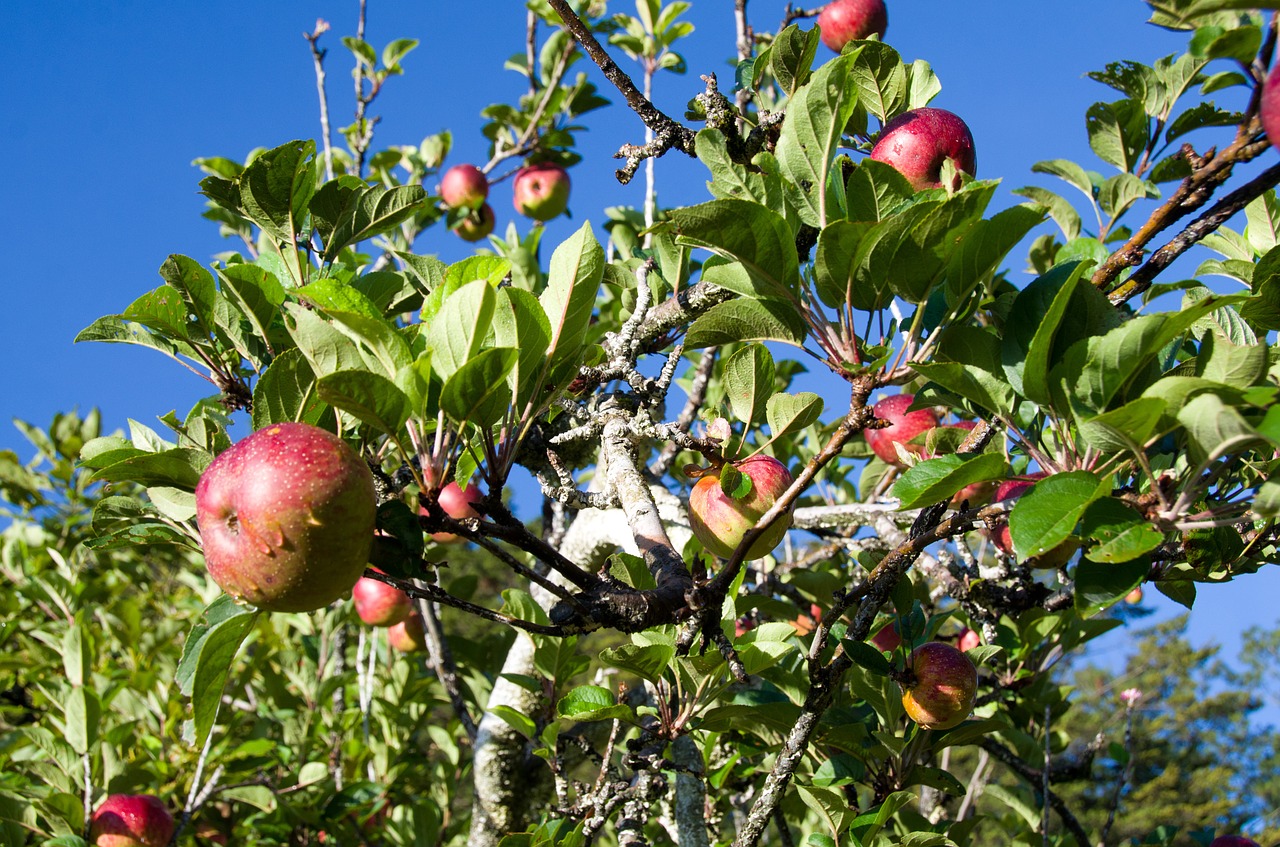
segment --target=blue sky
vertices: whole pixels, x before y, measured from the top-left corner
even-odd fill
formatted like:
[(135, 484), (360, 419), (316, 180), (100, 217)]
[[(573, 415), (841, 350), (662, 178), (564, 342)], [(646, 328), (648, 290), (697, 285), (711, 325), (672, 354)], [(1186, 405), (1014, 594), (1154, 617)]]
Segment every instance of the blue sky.
[[(72, 345), (74, 334), (101, 315), (119, 312), (139, 294), (159, 284), (157, 269), (168, 253), (183, 253), (204, 262), (228, 246), (202, 218), (195, 157), (219, 155), (241, 160), (250, 149), (318, 135), (317, 102), (312, 65), (303, 35), (320, 17), (329, 21), (328, 89), (335, 127), (351, 121), (350, 61), (338, 38), (355, 32), (357, 0), (174, 3), (56, 0), (43, 4), (0, 3), (6, 85), (0, 87), (0, 159), (7, 164), (0, 224), (5, 252), (0, 347), (9, 366), (0, 393), (0, 416), (46, 424), (57, 410), (101, 406), (108, 428), (122, 427), (130, 416), (148, 423), (173, 408), (182, 413), (211, 388), (157, 353), (115, 345)], [(1038, 159), (1067, 158), (1106, 172), (1087, 146), (1083, 112), (1093, 102), (1120, 96), (1084, 75), (1123, 57), (1147, 63), (1181, 49), (1186, 37), (1146, 25), (1147, 7), (1138, 0), (1078, 0), (1066, 15), (1061, 4), (1004, 0), (890, 0), (889, 42), (907, 59), (928, 59), (945, 87), (933, 104), (961, 114), (976, 136), (979, 176), (1004, 179), (996, 206), (1020, 202), (1008, 189), (1056, 182), (1029, 170)], [(500, 69), (505, 58), (523, 50), (524, 10), (516, 0), (486, 3), (482, 13), (439, 0), (370, 0), (367, 40), (378, 49), (395, 37), (412, 37), (422, 42), (376, 104), (378, 144), (412, 144), (446, 127), (455, 133), (451, 163), (486, 160), (479, 111), (491, 102), (513, 102), (524, 88), (520, 76)], [(612, 179), (618, 145), (643, 139), (636, 118), (616, 106), (590, 116), (581, 141), (586, 161), (574, 169), (573, 220), (550, 225), (551, 244), (609, 205), (641, 205), (642, 179), (622, 189)], [(683, 45), (690, 73), (658, 77), (655, 100), (679, 118), (688, 99), (701, 90), (699, 75), (715, 71), (728, 89), (733, 41), (731, 3), (699, 0), (689, 16), (698, 29)], [(1195, 642), (1218, 641), (1233, 654), (1238, 631), (1249, 624), (1275, 625), (1280, 569), (1270, 568), (1255, 576), (1203, 592), (1190, 631)], [(659, 202), (671, 205), (705, 200), (703, 167), (672, 153), (658, 163)], [(449, 261), (465, 255), (461, 241), (441, 229), (426, 234), (417, 247)], [(752, 0), (748, 12), (757, 29), (775, 29), (784, 3)], [(491, 197), (500, 228), (514, 219), (508, 186), (498, 186)], [(31, 453), (16, 430), (0, 424), (0, 448)], [(1223, 131), (1207, 130), (1190, 136), (1198, 148), (1225, 143)], [(1148, 590), (1163, 615), (1176, 610)], [(616, 11), (632, 11), (631, 3), (612, 3)]]

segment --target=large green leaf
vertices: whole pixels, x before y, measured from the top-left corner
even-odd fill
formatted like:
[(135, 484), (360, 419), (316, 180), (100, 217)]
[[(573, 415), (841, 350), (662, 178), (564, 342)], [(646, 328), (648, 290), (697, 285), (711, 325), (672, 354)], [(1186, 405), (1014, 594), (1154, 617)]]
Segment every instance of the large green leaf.
[(948, 500), (968, 485), (1007, 477), (1007, 464), (1002, 454), (994, 453), (984, 453), (975, 456), (956, 454), (942, 456), (922, 462), (910, 468), (895, 482), (892, 494), (900, 500), (902, 509), (912, 509)]
[(294, 245), (307, 217), (307, 207), (316, 189), (315, 142), (309, 140), (290, 142), (259, 155), (246, 169), (239, 179), (240, 200), (244, 214), (271, 236), (277, 244)]
[(547, 371), (581, 356), (604, 268), (604, 252), (588, 223), (555, 249), (550, 263), (547, 286), (538, 299), (549, 322), (550, 338), (547, 348)]
[(690, 327), (685, 338), (685, 349), (694, 350), (739, 341), (780, 341), (799, 347), (803, 346), (808, 327), (792, 301), (774, 299), (758, 300), (736, 299), (718, 304), (697, 318)]
[(551, 336), (550, 322), (537, 298), (527, 291), (511, 287), (498, 289), (493, 322), (496, 345), (513, 348), (518, 351), (518, 358), (508, 377), (517, 408), (520, 412), (541, 390), (540, 375), (543, 371)]
[(506, 378), (517, 363), (519, 352), (510, 347), (485, 348), (465, 362), (445, 381), (440, 399), (440, 405), (446, 415), (456, 422), (466, 422), (482, 428), (490, 427), (501, 420), (509, 407), (512, 393)]
[(492, 331), (496, 294), (494, 287), (487, 280), (478, 279), (464, 285), (445, 299), (439, 311), (431, 320), (424, 334), (428, 349), (433, 350), (432, 369), (445, 381), (468, 360), (477, 354)]
[(259, 613), (237, 604), (225, 593), (212, 602), (188, 636), (175, 677), (184, 696), (192, 697), (194, 737), (190, 740), (194, 749), (201, 749), (215, 721), (231, 666), (242, 642), (252, 629)]
[(725, 394), (735, 418), (749, 425), (755, 422), (772, 394), (774, 387), (775, 364), (772, 356), (763, 344), (751, 343), (736, 351), (725, 361), (724, 370)]
[(795, 299), (799, 283), (799, 266), (794, 239), (791, 230), (782, 217), (772, 210), (744, 200), (722, 199), (671, 211), (671, 217), (678, 236), (677, 243), (704, 248), (741, 264), (750, 279), (754, 296)]
[(1101, 479), (1088, 471), (1072, 471), (1041, 479), (1019, 498), (1009, 517), (1010, 535), (1016, 552), (1023, 558), (1037, 556), (1054, 549), (1073, 534), (1077, 524), (1089, 504), (1110, 492), (1110, 481)]
[(320, 399), (348, 413), (382, 433), (397, 439), (411, 412), (411, 403), (405, 393), (391, 380), (378, 374), (363, 370), (339, 371), (325, 375), (318, 380), (317, 389)]
[(791, 188), (790, 194), (804, 223), (821, 229), (841, 211), (835, 208), (829, 183), (833, 175), (832, 167), (846, 126), (858, 102), (851, 87), (851, 68), (860, 52), (868, 47), (862, 46), (829, 62), (814, 73), (807, 83), (793, 96), (788, 106), (775, 152), (782, 176)]
[[(343, 199), (347, 201), (336, 216), (334, 228), (324, 243), (323, 259), (332, 262), (344, 248), (388, 231), (411, 217), (427, 203), (428, 193), (419, 185), (406, 185), (389, 188), (379, 185), (366, 187)], [(318, 200), (322, 192), (317, 192)]]
[(319, 398), (316, 388), (316, 376), (301, 350), (295, 348), (286, 351), (277, 357), (258, 380), (253, 393), (252, 419), (254, 431), (275, 423), (294, 421), (319, 425), (330, 410)]

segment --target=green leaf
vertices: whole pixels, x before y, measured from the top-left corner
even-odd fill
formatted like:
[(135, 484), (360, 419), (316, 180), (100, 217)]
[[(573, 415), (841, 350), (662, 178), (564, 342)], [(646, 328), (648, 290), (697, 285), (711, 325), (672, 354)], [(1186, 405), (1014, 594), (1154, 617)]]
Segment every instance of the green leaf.
[(858, 280), (857, 254), (860, 243), (873, 226), (871, 222), (834, 221), (819, 233), (814, 269), (816, 289), (822, 302), (833, 309), (842, 309), (846, 304), (868, 311), (886, 307), (893, 297), (888, 290), (878, 291), (866, 289)]
[(491, 331), (496, 303), (495, 288), (486, 280), (473, 280), (446, 297), (439, 311), (431, 320), (424, 333), (428, 349), (432, 350), (432, 370), (446, 381), (467, 361), (477, 354)]
[(1032, 172), (1049, 174), (1058, 177), (1084, 194), (1091, 203), (1094, 199), (1094, 188), (1092, 180), (1084, 168), (1074, 162), (1064, 159), (1055, 159), (1036, 162), (1032, 167)]
[(323, 203), (326, 213), (334, 213), (333, 228), (324, 242), (323, 258), (327, 262), (333, 262), (345, 248), (389, 231), (410, 218), (427, 205), (428, 193), (419, 185), (406, 185), (389, 188), (379, 185), (372, 185), (347, 193), (347, 189), (339, 189), (341, 205), (337, 210), (330, 208), (323, 189), (316, 196), (316, 200)]
[(859, 103), (872, 115), (876, 116), (882, 124), (905, 109), (908, 91), (907, 84), (907, 71), (897, 51), (883, 42), (867, 42), (850, 55), (855, 59), (849, 75), (851, 85), (857, 93)]
[(735, 299), (718, 304), (697, 318), (690, 327), (685, 338), (685, 350), (694, 350), (739, 341), (776, 341), (802, 348), (807, 332), (807, 326), (793, 303), (788, 300), (769, 299), (757, 300)]
[(537, 298), (529, 292), (509, 286), (498, 289), (493, 322), (496, 345), (518, 350), (517, 360), (508, 377), (514, 395), (517, 412), (522, 411), (537, 395), (541, 388), (539, 377), (543, 370), (551, 337), (550, 323)]
[(271, 339), (271, 327), (280, 317), (280, 308), (286, 297), (284, 288), (273, 274), (256, 265), (242, 264), (231, 265), (217, 270), (222, 290), (248, 319), (257, 335), (266, 341)]
[(1163, 534), (1132, 507), (1116, 499), (1109, 497), (1092, 502), (1082, 517), (1081, 534), (1083, 538), (1096, 542), (1086, 554), (1091, 561), (1113, 563), (1126, 562), (1150, 552), (1160, 545), (1164, 538)]
[(299, 298), (315, 306), (333, 321), (334, 328), (371, 350), (386, 376), (393, 377), (404, 367), (411, 363), (412, 359), (408, 344), (394, 326), (364, 294), (352, 285), (333, 278), (323, 278), (296, 290)]
[(1055, 475), (1037, 481), (1016, 503), (1009, 517), (1009, 528), (1015, 551), (1023, 558), (1037, 556), (1055, 548), (1071, 536), (1086, 508), (1094, 501), (1110, 493), (1111, 482), (1086, 471), (1074, 471)]
[(1216, 394), (1207, 392), (1198, 395), (1187, 402), (1177, 414), (1178, 421), (1186, 428), (1191, 440), (1191, 456), (1196, 461), (1203, 461), (1210, 457), (1242, 452), (1245, 447), (1269, 441), (1276, 443), (1246, 421), (1236, 409), (1228, 405)]
[(893, 485), (893, 495), (901, 500), (901, 509), (913, 509), (948, 500), (955, 494), (970, 484), (1003, 478), (1008, 475), (1008, 468), (1003, 455), (996, 453), (985, 453), (975, 456), (964, 454), (951, 454), (927, 460), (908, 469)]
[(309, 141), (292, 141), (259, 155), (246, 169), (239, 179), (240, 201), (244, 213), (277, 243), (287, 245), (286, 250), (296, 243), (307, 215), (307, 207), (316, 189), (315, 142)]
[[(214, 336), (214, 314), (218, 297), (213, 278), (209, 271), (189, 257), (174, 254), (169, 256), (161, 266), (159, 271), (167, 286), (179, 293), (185, 312), (182, 318), (185, 333), (187, 323), (193, 325), (205, 339)], [(142, 320), (126, 313), (125, 318)]]
[(174, 521), (183, 522), (190, 520), (196, 516), (196, 500), (193, 493), (175, 488), (164, 486), (154, 486), (146, 489), (148, 497), (159, 512)]
[(512, 392), (506, 378), (517, 363), (519, 351), (506, 347), (484, 349), (465, 362), (445, 381), (440, 398), (440, 407), (450, 419), (456, 422), (466, 422), (481, 428), (488, 428), (501, 421), (509, 408)]
[(92, 670), (93, 660), (91, 639), (81, 624), (75, 622), (68, 629), (63, 639), (61, 652), (67, 681), (74, 686), (83, 686)]
[(63, 704), (64, 718), (65, 740), (78, 754), (84, 754), (91, 750), (97, 741), (101, 712), (101, 705), (97, 695), (93, 690), (82, 686), (75, 686), (69, 692)]
[[(849, 178), (846, 190), (849, 220), (855, 222), (872, 222), (884, 220), (914, 197), (915, 192), (909, 180), (896, 168), (886, 163), (868, 158), (862, 160)], [(839, 223), (835, 222), (823, 232)]]
[[(856, 51), (842, 55), (822, 66), (794, 96), (788, 106), (775, 152), (781, 175), (791, 189), (789, 193), (802, 222), (822, 229), (837, 213), (829, 183), (834, 176), (832, 167), (846, 126), (858, 103), (851, 88), (851, 68), (861, 52), (869, 48), (862, 44)], [(862, 68), (860, 83), (868, 83), (869, 68)], [(905, 72), (902, 81), (905, 91)]]
[(1142, 583), (1150, 571), (1151, 565), (1149, 557), (1142, 557), (1120, 563), (1096, 562), (1086, 559), (1081, 560), (1074, 570), (1075, 594), (1075, 608), (1083, 617), (1090, 617), (1119, 601), (1135, 587)]
[(255, 431), (276, 423), (295, 421), (318, 425), (331, 409), (319, 399), (314, 372), (300, 349), (293, 348), (277, 356), (259, 379), (253, 393), (252, 423)]
[(156, 453), (145, 453), (122, 459), (100, 468), (89, 477), (89, 481), (123, 482), (132, 481), (145, 487), (158, 486), (169, 486), (193, 492), (201, 475), (213, 458), (205, 451), (187, 448), (176, 448)]
[(604, 687), (592, 685), (583, 685), (570, 690), (557, 704), (557, 713), (559, 717), (577, 721), (622, 720), (632, 721), (636, 718), (628, 705), (618, 703), (614, 694)]
[(549, 321), (550, 339), (547, 348), (546, 372), (578, 358), (584, 344), (600, 283), (603, 277), (604, 251), (592, 232), (590, 223), (586, 223), (572, 236), (555, 249), (550, 263), (547, 287), (538, 298)]
[(708, 185), (709, 190), (715, 198), (737, 198), (754, 202), (770, 208), (783, 208), (781, 183), (776, 174), (765, 174), (732, 161), (728, 152), (725, 137), (718, 129), (705, 129), (698, 132), (695, 141), (696, 156), (711, 172), (712, 180)]
[(1095, 103), (1086, 111), (1086, 123), (1090, 146), (1098, 156), (1121, 171), (1131, 172), (1138, 162), (1148, 142), (1149, 132), (1147, 115), (1142, 103), (1129, 98), (1111, 103)]
[(725, 361), (723, 377), (726, 397), (735, 418), (749, 425), (755, 423), (759, 414), (773, 393), (775, 372), (774, 358), (763, 344), (752, 343), (738, 349)]
[(382, 433), (397, 439), (411, 412), (411, 404), (405, 393), (386, 377), (363, 370), (336, 371), (321, 377), (317, 383), (317, 393), (321, 400), (352, 415)]
[(1151, 440), (1165, 415), (1166, 405), (1164, 400), (1154, 397), (1141, 397), (1114, 410), (1077, 422), (1081, 437), (1086, 444), (1104, 452), (1116, 452), (1127, 450), (1136, 454)]
[(766, 418), (770, 427), (771, 441), (804, 429), (819, 419), (825, 403), (820, 396), (811, 392), (801, 392), (794, 395), (780, 392), (770, 397), (766, 404)]
[(259, 613), (238, 605), (227, 595), (220, 595), (205, 611), (188, 636), (175, 676), (183, 696), (193, 697), (194, 749), (201, 749), (214, 723), (230, 667), (243, 640), (253, 628)]
[(286, 325), (293, 341), (305, 357), (314, 375), (320, 377), (337, 371), (358, 370), (366, 369), (365, 361), (354, 341), (337, 329), (314, 311), (294, 303), (288, 303), (284, 306), (286, 313)]
[(601, 652), (600, 659), (606, 665), (633, 673), (646, 680), (656, 683), (663, 675), (675, 657), (675, 646), (660, 644), (641, 645), (637, 644), (625, 644), (615, 648), (607, 648)]
[(1122, 173), (1107, 179), (1100, 188), (1098, 202), (1102, 209), (1114, 219), (1119, 217), (1134, 203), (1142, 199), (1155, 199), (1159, 197), (1159, 191), (1153, 183), (1141, 179), (1129, 173)]
[(776, 35), (769, 54), (769, 68), (785, 97), (792, 97), (799, 88), (807, 83), (820, 41), (817, 29), (802, 30), (797, 24), (791, 24)]
[[(1004, 374), (1015, 391), (1042, 406), (1049, 406), (1048, 372), (1067, 345), (1055, 341), (1076, 291), (1082, 288), (1081, 279), (1088, 267), (1084, 262), (1073, 265), (1059, 265), (1030, 283), (1017, 295), (1006, 319), (1006, 331), (1001, 349)], [(1069, 336), (1063, 340), (1073, 342), (1077, 339)]]
[(1046, 208), (1051, 219), (1058, 225), (1065, 239), (1069, 241), (1079, 236), (1082, 228), (1081, 218), (1069, 201), (1052, 191), (1036, 186), (1027, 186), (1011, 191), (1017, 195), (1024, 196), (1033, 202)]
[(1008, 255), (1026, 236), (1030, 231), (1044, 221), (1045, 214), (1042, 209), (1024, 204), (1005, 209), (990, 218), (976, 221), (965, 237), (958, 250), (953, 253), (946, 270), (946, 301), (949, 306), (956, 307), (965, 301), (976, 287), (984, 283), (998, 271)]
[(537, 724), (531, 719), (510, 706), (500, 704), (489, 709), (496, 715), (513, 728), (530, 740), (537, 736)]
[(794, 240), (790, 229), (782, 217), (772, 210), (744, 200), (721, 199), (672, 211), (671, 218), (678, 234), (677, 243), (704, 248), (741, 264), (753, 286), (748, 293), (755, 296), (794, 299), (799, 283), (799, 269)]

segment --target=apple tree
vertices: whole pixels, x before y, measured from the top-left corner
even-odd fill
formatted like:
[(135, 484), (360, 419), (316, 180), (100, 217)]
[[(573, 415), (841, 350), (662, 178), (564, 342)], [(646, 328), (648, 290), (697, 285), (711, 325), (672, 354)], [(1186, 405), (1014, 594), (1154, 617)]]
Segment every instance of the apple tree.
[[(1108, 609), (1142, 585), (1191, 607), (1200, 589), (1251, 574), (1277, 556), (1280, 369), (1268, 343), (1280, 324), (1280, 170), (1265, 131), (1280, 107), (1265, 87), (1276, 41), (1275, 2), (1151, 0), (1152, 24), (1187, 33), (1185, 52), (1150, 62), (1120, 60), (1092, 74), (1119, 98), (1087, 109), (1092, 162), (1040, 161), (1064, 193), (1028, 186), (1023, 204), (993, 209), (998, 161), (975, 173), (975, 143), (926, 60), (904, 61), (882, 24), (830, 51), (809, 11), (736, 0), (733, 80), (709, 73), (720, 59), (682, 55), (688, 3), (529, 1), (526, 49), (509, 65), (526, 78), (527, 92), (482, 114), (491, 159), (456, 172), (447, 132), (408, 146), (378, 147), (376, 107), (417, 42), (343, 39), (356, 65), (355, 120), (333, 136), (324, 99), (319, 140), (270, 140), (243, 160), (203, 158), (200, 189), (231, 248), (211, 263), (176, 253), (160, 266), (161, 284), (84, 329), (77, 339), (151, 347), (209, 381), (216, 392), (187, 412), (101, 436), (88, 419), (45, 449), (81, 508), (67, 536), (15, 529), (3, 565), (25, 608), (0, 630), (16, 683), (0, 749), (0, 819), (11, 842), (84, 845), (107, 795), (158, 794), (176, 819), (171, 843), (574, 845), (926, 845), (1107, 843), (1113, 817), (1126, 815), (1123, 769), (1113, 775), (1106, 828), (1087, 828), (1062, 786), (1087, 779), (1105, 739), (1064, 733), (1073, 698), (1054, 666), (1121, 622)], [(269, 559), (321, 526), (329, 548), (372, 549), (363, 579), (403, 592), (415, 608), (386, 638), (345, 600), (293, 615), (239, 604), (206, 574), (203, 476), (236, 439), (300, 424), (337, 434), (371, 469), (376, 525), (352, 520), (350, 545), (279, 476), (232, 480), (230, 493), (268, 485), (279, 501), (230, 522)], [(577, 198), (581, 227), (558, 244), (542, 242), (570, 194), (580, 132), (605, 107), (630, 116), (618, 145), (618, 207)], [(692, 206), (658, 207), (663, 156), (694, 156), (707, 170), (706, 198)], [(493, 235), (489, 186), (511, 180), (526, 222)], [(307, 573), (322, 596), (351, 591), (350, 568), (326, 569), (324, 543)], [(688, 112), (673, 118), (652, 104), (653, 84), (688, 86)], [(450, 229), (482, 247), (448, 265), (431, 252)], [(1192, 275), (1171, 279), (1170, 265), (1188, 250), (1211, 251)], [(330, 62), (321, 25), (307, 36), (318, 73)], [(1147, 843), (1193, 843), (1166, 827)], [(776, 32), (750, 23), (782, 12)], [(1011, 281), (1025, 254), (1030, 282)]]

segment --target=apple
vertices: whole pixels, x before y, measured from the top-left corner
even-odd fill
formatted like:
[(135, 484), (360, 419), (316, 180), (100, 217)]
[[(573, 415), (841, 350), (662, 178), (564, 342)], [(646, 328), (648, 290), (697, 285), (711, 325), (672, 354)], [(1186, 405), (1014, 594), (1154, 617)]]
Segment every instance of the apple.
[[(702, 476), (694, 486), (689, 499), (689, 521), (691, 530), (708, 552), (725, 559), (730, 558), (745, 534), (792, 484), (792, 476), (784, 465), (776, 459), (765, 455), (757, 455), (733, 464), (736, 469), (751, 480), (751, 490), (741, 499), (731, 498), (721, 487), (719, 473), (710, 472)], [(759, 559), (771, 552), (781, 541), (790, 526), (792, 508), (752, 543), (746, 553), (745, 560)]]
[[(976, 156), (972, 134), (966, 124), (957, 115), (942, 109), (925, 107), (902, 113), (884, 126), (870, 155), (871, 159), (891, 165), (910, 181), (915, 190), (941, 187), (941, 171), (944, 161), (951, 160), (957, 169), (972, 175), (976, 173)], [(960, 185), (958, 173), (951, 189), (958, 189)]]
[(907, 678), (902, 699), (903, 705), (909, 717), (924, 729), (949, 729), (964, 721), (972, 711), (977, 690), (977, 671), (971, 660), (960, 650), (948, 643), (933, 641), (921, 645), (912, 651), (907, 661)]
[(1210, 847), (1261, 847), (1256, 841), (1242, 836), (1234, 835), (1224, 835), (1216, 837), (1210, 844)]
[(1137, 605), (1141, 603), (1143, 599), (1143, 590), (1141, 586), (1137, 586), (1124, 596), (1124, 603), (1131, 605)]
[(517, 212), (538, 221), (545, 222), (560, 215), (566, 210), (570, 192), (570, 179), (566, 169), (554, 163), (542, 163), (523, 167), (516, 174), (513, 187), (515, 208)]
[(873, 645), (882, 652), (892, 652), (896, 650), (901, 643), (901, 637), (894, 622), (890, 623), (882, 627), (870, 640)]
[(872, 409), (876, 418), (891, 423), (887, 427), (865, 430), (864, 435), (868, 444), (877, 456), (890, 465), (901, 466), (902, 462), (895, 448), (895, 444), (902, 444), (906, 451), (919, 454), (923, 446), (907, 444), (910, 440), (921, 433), (938, 425), (937, 416), (929, 409), (908, 410), (914, 399), (914, 394), (899, 394), (883, 398), (873, 405)]
[(93, 813), (90, 821), (89, 842), (94, 847), (167, 847), (175, 828), (175, 820), (164, 804), (156, 796), (141, 794), (137, 795), (118, 794), (108, 796)]
[[(479, 513), (473, 505), (478, 503), (485, 497), (476, 485), (470, 483), (464, 491), (456, 482), (451, 482), (442, 488), (437, 498), (438, 504), (445, 513), (456, 520), (462, 520), (481, 517)], [(454, 543), (460, 541), (460, 536), (447, 532), (432, 533), (432, 539), (438, 543)], [(424, 507), (419, 512), (428, 514)]]
[(1263, 84), (1259, 107), (1259, 116), (1264, 130), (1272, 145), (1280, 149), (1280, 73), (1274, 66)]
[(496, 221), (493, 209), (488, 203), (484, 203), (479, 209), (471, 212), (459, 222), (453, 230), (459, 237), (468, 242), (476, 242), (485, 238), (493, 231)]
[(970, 628), (966, 627), (961, 630), (957, 640), (957, 648), (962, 652), (967, 652), (981, 644), (981, 637), (978, 632)]
[(382, 581), (362, 576), (351, 590), (357, 614), (365, 624), (378, 627), (389, 627), (406, 619), (413, 612), (413, 604), (409, 596), (399, 589)]
[(735, 638), (740, 638), (755, 628), (755, 622), (750, 616), (745, 615), (735, 619)]
[(822, 43), (838, 54), (849, 41), (868, 39), (872, 35), (883, 38), (887, 25), (887, 11), (883, 0), (832, 0), (823, 9), (817, 19)]
[(268, 611), (305, 612), (325, 607), (351, 590), (367, 563), (375, 531), (376, 501), (371, 470), (354, 450), (333, 433), (304, 423), (276, 423), (254, 433), (220, 454), (203, 473), (196, 488), (196, 506), (202, 546), (212, 580), (235, 599)]
[(461, 164), (452, 167), (445, 172), (440, 185), (440, 194), (445, 204), (452, 208), (477, 209), (487, 199), (489, 186), (486, 176), (480, 169), (471, 164)]
[(404, 620), (390, 627), (387, 631), (389, 644), (394, 650), (409, 653), (426, 651), (425, 626), (422, 617), (416, 611)]

